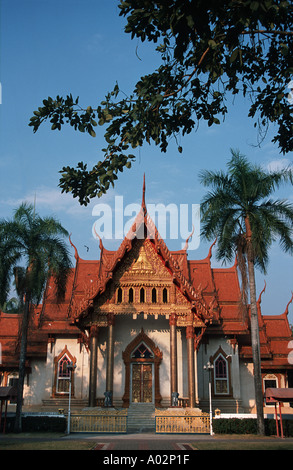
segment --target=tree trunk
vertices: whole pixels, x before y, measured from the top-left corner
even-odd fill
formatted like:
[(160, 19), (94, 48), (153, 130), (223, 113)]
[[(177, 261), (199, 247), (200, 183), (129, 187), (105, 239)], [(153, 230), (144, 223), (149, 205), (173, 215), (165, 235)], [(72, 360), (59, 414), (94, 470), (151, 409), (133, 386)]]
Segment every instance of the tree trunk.
[(17, 388), (17, 398), (16, 413), (14, 427), (14, 432), (19, 433), (22, 431), (22, 420), (21, 422), (22, 411), (23, 393), (25, 374), (25, 367), (27, 347), (27, 341), (29, 320), (30, 304), (28, 296), (25, 301), (23, 317), (21, 328), (21, 340), (19, 362), (19, 376)]
[(246, 221), (247, 237), (247, 253), (248, 267), (249, 283), (250, 299), (251, 321), (251, 337), (252, 351), (254, 370), (254, 378), (255, 394), (257, 417), (257, 431), (259, 435), (265, 435), (264, 421), (263, 404), (262, 376), (261, 373), (261, 362), (260, 345), (259, 328), (257, 306), (256, 293), (255, 274), (251, 238), (251, 231), (248, 218)]

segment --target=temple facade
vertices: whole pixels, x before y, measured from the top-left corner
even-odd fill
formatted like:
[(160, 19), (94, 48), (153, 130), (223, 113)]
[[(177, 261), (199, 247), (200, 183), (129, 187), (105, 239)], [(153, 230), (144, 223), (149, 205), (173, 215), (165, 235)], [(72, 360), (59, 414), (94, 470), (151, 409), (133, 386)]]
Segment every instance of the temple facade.
[[(24, 406), (32, 407), (60, 406), (61, 399), (68, 398), (70, 373), (66, 366), (71, 362), (74, 366), (71, 391), (73, 403), (84, 407), (109, 406), (122, 407), (150, 403), (156, 407), (187, 406), (207, 411), (209, 406), (209, 381), (211, 385), (213, 408), (232, 413), (255, 413), (253, 368), (250, 332), (250, 308), (240, 308), (241, 293), (236, 264), (229, 268), (212, 268), (212, 245), (204, 260), (188, 260), (188, 239), (184, 249), (170, 252), (147, 212), (144, 189), (140, 213), (117, 251), (108, 251), (100, 239), (100, 259), (91, 261), (81, 259), (76, 248), (70, 240), (75, 253), (75, 265), (70, 274), (64, 301), (57, 305), (54, 279), (50, 279), (46, 287), (42, 304), (35, 307), (32, 313), (28, 340), (27, 369), (24, 392)], [(258, 307), (261, 349), (263, 388), (292, 386), (293, 362), (290, 358), (290, 351), (293, 347), (291, 330), (288, 321), (288, 304), (283, 313), (265, 317), (260, 310), (263, 291), (259, 294)], [(18, 376), (19, 336), (21, 317), (17, 314), (8, 314), (0, 312), (0, 340), (1, 350), (0, 377), (2, 386), (15, 384)], [(286, 404), (287, 412), (291, 411), (290, 405)]]

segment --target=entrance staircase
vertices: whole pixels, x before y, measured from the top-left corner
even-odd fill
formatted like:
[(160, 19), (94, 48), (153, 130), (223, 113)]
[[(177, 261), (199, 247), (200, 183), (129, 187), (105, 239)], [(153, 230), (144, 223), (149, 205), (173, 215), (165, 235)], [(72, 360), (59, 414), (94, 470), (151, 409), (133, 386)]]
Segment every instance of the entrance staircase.
[(146, 403), (140, 403), (138, 404), (131, 404), (128, 409), (127, 418), (127, 433), (138, 433), (155, 432), (155, 405)]
[[(51, 398), (42, 400), (42, 411), (57, 411), (60, 409), (64, 409), (65, 413), (67, 413), (69, 402), (69, 401), (68, 397), (62, 397), (58, 398)], [(74, 396), (71, 400), (71, 409), (74, 410), (81, 410), (87, 406), (88, 404), (88, 399), (82, 399), (74, 398)]]

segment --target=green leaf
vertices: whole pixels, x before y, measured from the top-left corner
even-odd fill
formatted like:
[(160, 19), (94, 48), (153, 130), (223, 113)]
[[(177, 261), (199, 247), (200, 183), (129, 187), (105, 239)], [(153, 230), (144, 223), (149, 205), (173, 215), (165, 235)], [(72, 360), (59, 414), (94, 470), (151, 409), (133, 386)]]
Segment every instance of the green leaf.
[(161, 94), (157, 94), (155, 97), (155, 103), (160, 103), (162, 102), (164, 98)]
[(230, 58), (230, 63), (233, 63), (236, 59), (238, 55), (239, 50), (237, 49), (239, 48), (235, 49), (234, 50), (231, 55)]
[(217, 47), (217, 43), (213, 40), (212, 39), (208, 41), (208, 44), (210, 48), (215, 49)]
[(259, 2), (256, 1), (252, 1), (254, 2), (251, 2), (250, 9), (253, 11), (259, 10), (258, 9), (260, 5)]

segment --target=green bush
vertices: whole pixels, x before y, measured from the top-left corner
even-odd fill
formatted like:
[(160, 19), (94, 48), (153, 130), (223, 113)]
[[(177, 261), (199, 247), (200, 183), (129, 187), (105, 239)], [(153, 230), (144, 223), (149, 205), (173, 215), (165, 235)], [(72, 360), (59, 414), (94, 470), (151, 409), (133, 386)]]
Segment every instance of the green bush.
[[(27, 416), (22, 416), (22, 432), (65, 432), (66, 428), (67, 421), (65, 416), (46, 416), (31, 415)], [(6, 433), (13, 432), (14, 430), (14, 417), (8, 416), (6, 423)], [(3, 428), (4, 423), (4, 419), (2, 419), (1, 428), (1, 433)]]
[(66, 418), (63, 416), (56, 416), (52, 417), (48, 416), (25, 416), (22, 420), (22, 424), (23, 432), (64, 432), (66, 429)]
[[(220, 418), (218, 419), (213, 419), (213, 431), (217, 434), (257, 434), (257, 420), (253, 418)], [(274, 419), (265, 419), (265, 435), (276, 435), (276, 423)], [(283, 419), (283, 432), (285, 437), (293, 437), (293, 420), (287, 419)], [(279, 429), (280, 432), (280, 426)]]

